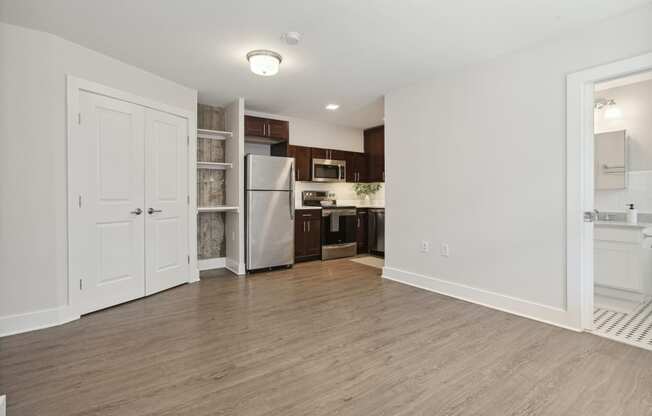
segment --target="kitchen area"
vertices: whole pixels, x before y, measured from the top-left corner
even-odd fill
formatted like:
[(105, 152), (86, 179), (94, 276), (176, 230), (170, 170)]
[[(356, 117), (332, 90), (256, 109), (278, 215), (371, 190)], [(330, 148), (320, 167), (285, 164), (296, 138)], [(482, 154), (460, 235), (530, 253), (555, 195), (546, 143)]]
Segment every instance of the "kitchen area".
[[(290, 132), (298, 131), (290, 126), (293, 121), (255, 115), (244, 115), (245, 160), (245, 182), (244, 197), (245, 219), (245, 261), (247, 273), (289, 267), (296, 263), (311, 261), (324, 261), (341, 258), (358, 258), (370, 256), (381, 264), (384, 256), (384, 221), (385, 217), (384, 192), (384, 126), (378, 126), (353, 132), (350, 141), (359, 141), (358, 152), (343, 148), (349, 143), (339, 146), (335, 139), (330, 144), (324, 140), (311, 146), (299, 145)], [(336, 137), (339, 133), (330, 131), (322, 137)], [(312, 125), (313, 129), (324, 127)]]

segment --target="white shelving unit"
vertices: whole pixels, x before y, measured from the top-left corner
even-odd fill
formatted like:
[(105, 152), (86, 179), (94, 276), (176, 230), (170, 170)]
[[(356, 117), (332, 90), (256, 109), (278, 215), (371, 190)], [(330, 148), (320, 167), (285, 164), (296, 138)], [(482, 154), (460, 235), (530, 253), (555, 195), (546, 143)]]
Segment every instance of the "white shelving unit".
[(212, 207), (198, 207), (197, 209), (199, 213), (208, 212), (239, 212), (239, 208), (236, 206), (216, 206)]
[[(233, 139), (233, 133), (226, 131), (222, 131), (202, 129), (197, 129), (197, 138), (200, 139), (227, 141)], [(197, 208), (197, 214), (222, 212), (230, 214), (239, 214), (239, 207), (236, 205), (225, 205), (223, 206), (206, 206)], [(221, 257), (217, 258), (198, 259), (198, 267), (200, 271), (226, 267), (226, 257)], [(229, 170), (233, 168), (233, 162), (219, 162), (197, 161), (197, 169), (224, 170)], [(233, 157), (227, 153), (227, 157)]]
[(232, 163), (218, 162), (210, 162), (198, 161), (197, 164), (197, 168), (200, 169), (207, 169), (224, 170), (232, 168)]
[(197, 137), (201, 139), (222, 140), (226, 140), (232, 137), (232, 133), (227, 131), (222, 131), (202, 129), (197, 129)]

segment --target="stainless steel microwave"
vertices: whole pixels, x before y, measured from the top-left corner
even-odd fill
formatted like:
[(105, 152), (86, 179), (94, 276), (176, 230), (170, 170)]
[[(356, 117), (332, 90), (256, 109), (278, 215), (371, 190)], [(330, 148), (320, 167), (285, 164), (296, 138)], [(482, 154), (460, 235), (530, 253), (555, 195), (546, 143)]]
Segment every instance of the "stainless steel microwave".
[(319, 159), (312, 159), (312, 181), (317, 182), (346, 182), (346, 161), (341, 160)]

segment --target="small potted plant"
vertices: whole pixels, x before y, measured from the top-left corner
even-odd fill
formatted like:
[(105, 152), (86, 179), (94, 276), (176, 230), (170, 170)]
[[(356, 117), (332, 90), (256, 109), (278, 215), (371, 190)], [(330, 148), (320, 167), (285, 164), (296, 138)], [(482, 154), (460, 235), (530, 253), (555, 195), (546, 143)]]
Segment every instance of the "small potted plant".
[(353, 185), (353, 189), (359, 199), (363, 200), (368, 203), (370, 201), (370, 197), (382, 188), (382, 183), (356, 183)]

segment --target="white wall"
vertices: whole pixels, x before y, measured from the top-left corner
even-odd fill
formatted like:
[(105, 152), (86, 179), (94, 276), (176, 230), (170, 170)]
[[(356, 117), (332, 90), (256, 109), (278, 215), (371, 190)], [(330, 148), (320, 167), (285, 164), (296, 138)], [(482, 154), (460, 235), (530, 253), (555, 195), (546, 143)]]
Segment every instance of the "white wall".
[(289, 121), (289, 143), (294, 145), (350, 151), (360, 152), (364, 152), (363, 137), (363, 130), (358, 128), (343, 126), (293, 117), (250, 111), (246, 111), (246, 115), (251, 115)]
[[(610, 27), (602, 32), (585, 28), (520, 52), (462, 70), (438, 75), (434, 79), (386, 94), (386, 168), (388, 181), (386, 185), (386, 276), (564, 326), (571, 322), (564, 310), (566, 305), (565, 250), (565, 78), (567, 73), (652, 51), (652, 5), (592, 26)], [(419, 252), (421, 239), (431, 242), (432, 248), (428, 254)], [(439, 256), (440, 243), (450, 244), (450, 257)]]
[(48, 311), (55, 311), (67, 304), (66, 199), (66, 73), (196, 112), (197, 92), (49, 34), (6, 24), (0, 22), (0, 268), (0, 335), (17, 319), (30, 324), (46, 318)]

